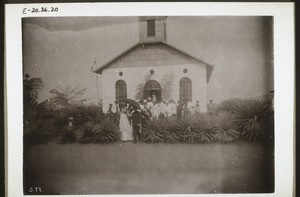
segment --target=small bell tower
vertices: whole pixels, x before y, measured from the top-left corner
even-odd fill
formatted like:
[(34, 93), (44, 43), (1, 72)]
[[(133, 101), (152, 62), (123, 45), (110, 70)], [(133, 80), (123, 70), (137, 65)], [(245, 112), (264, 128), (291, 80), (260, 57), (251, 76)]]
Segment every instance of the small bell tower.
[(139, 19), (139, 41), (142, 43), (147, 43), (163, 41), (165, 42), (167, 41), (166, 34), (166, 16), (140, 16)]

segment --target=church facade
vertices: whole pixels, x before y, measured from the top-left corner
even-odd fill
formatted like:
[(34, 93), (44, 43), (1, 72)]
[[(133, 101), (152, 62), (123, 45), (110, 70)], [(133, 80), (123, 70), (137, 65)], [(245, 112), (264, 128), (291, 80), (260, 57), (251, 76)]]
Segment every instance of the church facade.
[(103, 110), (106, 111), (110, 103), (119, 102), (127, 98), (133, 99), (137, 101), (151, 97), (155, 95), (158, 102), (165, 100), (173, 100), (176, 102), (179, 100), (185, 102), (190, 101), (194, 104), (199, 101), (202, 111), (206, 111), (207, 97), (207, 85), (213, 70), (213, 66), (196, 57), (195, 57), (168, 43), (166, 37), (166, 31), (167, 17), (154, 16), (139, 17), (139, 42), (135, 44), (111, 60), (95, 70), (96, 74), (100, 75), (99, 82), (102, 92), (100, 92), (102, 102)]

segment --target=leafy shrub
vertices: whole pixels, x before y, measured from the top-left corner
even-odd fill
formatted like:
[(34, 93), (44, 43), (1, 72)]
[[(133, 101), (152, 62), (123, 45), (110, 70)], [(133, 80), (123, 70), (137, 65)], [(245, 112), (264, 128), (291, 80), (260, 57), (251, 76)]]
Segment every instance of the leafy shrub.
[(213, 116), (209, 116), (204, 114), (203, 115), (197, 116), (196, 121), (195, 128), (197, 131), (196, 142), (199, 143), (210, 143), (215, 141), (212, 131), (212, 127), (214, 120)]
[(172, 117), (165, 119), (162, 123), (162, 141), (168, 143), (175, 143), (180, 142), (179, 130), (178, 119)]
[(179, 121), (179, 125), (180, 137), (181, 142), (188, 143), (196, 143), (197, 141), (198, 134), (199, 134), (197, 126), (196, 119), (192, 116), (185, 116)]
[(90, 121), (96, 123), (100, 123), (106, 118), (104, 113), (102, 111), (100, 107), (93, 105), (89, 106), (83, 106), (80, 108), (84, 111), (85, 115), (85, 121)]
[(111, 143), (115, 142), (119, 139), (119, 135), (118, 128), (113, 122), (107, 119), (104, 119), (99, 125), (99, 132), (96, 136), (95, 142), (98, 143)]
[(95, 143), (96, 141), (97, 136), (99, 133), (100, 132), (99, 125), (96, 124), (92, 122), (85, 122), (81, 128), (77, 131), (77, 139), (79, 143)]
[(222, 111), (217, 114), (217, 115), (215, 123), (213, 126), (214, 132), (214, 136), (216, 140), (222, 143), (230, 143), (235, 141), (239, 139), (240, 134), (236, 129), (235, 117), (231, 112), (223, 111)]
[(163, 125), (162, 121), (157, 119), (154, 119), (150, 121), (147, 121), (145, 126), (142, 128), (141, 139), (143, 141), (149, 143), (157, 143), (162, 142), (163, 138)]
[(23, 135), (24, 141), (24, 145), (28, 146), (40, 144), (48, 143), (52, 141), (57, 136), (55, 132), (54, 124), (53, 120), (49, 119), (36, 119), (35, 121), (28, 124), (29, 125), (24, 126), (24, 137)]
[(76, 131), (73, 129), (69, 129), (66, 127), (64, 127), (61, 131), (61, 143), (65, 144), (72, 143), (73, 143), (77, 141), (76, 136)]
[(115, 124), (111, 121), (107, 119), (105, 120), (104, 120), (100, 123), (86, 122), (77, 132), (77, 138), (80, 143), (103, 143), (103, 144), (116, 142), (119, 138), (118, 129)]
[(221, 103), (217, 105), (215, 109), (216, 113), (218, 113), (222, 111), (233, 112), (234, 112), (236, 108), (240, 106), (243, 101), (242, 99), (234, 98), (232, 99), (230, 99), (222, 101)]
[(265, 100), (245, 100), (235, 111), (236, 119), (237, 125), (238, 123), (238, 128), (242, 131), (241, 135), (241, 139), (242, 139), (246, 141), (260, 141), (268, 131), (268, 127), (269, 127), (274, 124), (273, 115), (274, 114), (271, 101)]
[(68, 126), (69, 121), (69, 117), (73, 117), (73, 126), (77, 128), (85, 122), (85, 112), (78, 106), (74, 107), (68, 107), (63, 110), (59, 111), (56, 112), (55, 119), (55, 124), (57, 128), (58, 129), (60, 130), (67, 126)]

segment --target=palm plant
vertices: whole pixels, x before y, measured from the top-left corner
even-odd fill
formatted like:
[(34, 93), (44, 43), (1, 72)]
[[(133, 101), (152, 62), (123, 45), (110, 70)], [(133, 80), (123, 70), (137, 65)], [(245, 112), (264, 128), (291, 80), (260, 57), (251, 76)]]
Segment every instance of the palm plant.
[(105, 115), (102, 111), (98, 106), (80, 106), (80, 109), (83, 111), (84, 115), (84, 120), (86, 121), (90, 121), (96, 123), (100, 123), (105, 119)]
[(273, 114), (274, 114), (271, 101), (265, 100), (246, 100), (240, 104), (235, 111), (236, 119), (238, 126), (242, 133), (241, 134), (241, 138), (246, 141), (260, 141), (265, 134), (266, 136), (267, 129), (270, 124), (274, 124), (273, 119)]
[(162, 121), (157, 119), (153, 119), (152, 121), (147, 121), (145, 125), (142, 129), (141, 138), (142, 141), (149, 143), (157, 143), (162, 142), (163, 136), (163, 125)]
[(172, 143), (176, 143), (180, 141), (179, 132), (179, 130), (178, 119), (172, 117), (165, 119), (162, 123), (163, 131), (163, 135), (162, 140), (163, 142)]
[(214, 141), (214, 136), (212, 132), (212, 127), (214, 120), (215, 119), (211, 116), (209, 116), (204, 114), (199, 116), (196, 119), (196, 124), (195, 126), (197, 131), (196, 141), (199, 143), (210, 143)]
[(77, 138), (79, 143), (94, 143), (96, 140), (97, 136), (100, 131), (99, 125), (95, 124), (92, 122), (86, 122), (77, 132)]
[(76, 140), (76, 133), (73, 129), (69, 129), (66, 127), (65, 127), (60, 131), (62, 132), (61, 139), (61, 143), (66, 144), (72, 143), (76, 142), (77, 138)]
[(119, 138), (119, 134), (117, 126), (113, 122), (108, 119), (105, 119), (98, 125), (99, 131), (96, 136), (95, 141), (97, 143), (111, 143), (116, 142)]
[(180, 131), (180, 138), (181, 142), (190, 143), (196, 143), (197, 141), (198, 132), (197, 128), (196, 119), (192, 116), (184, 116), (180, 121), (179, 129)]
[(221, 103), (217, 105), (215, 109), (216, 113), (223, 111), (234, 112), (235, 110), (243, 101), (242, 99), (234, 98), (226, 100), (225, 100), (221, 102)]
[(235, 116), (230, 112), (224, 111), (222, 111), (217, 114), (217, 118), (215, 123), (213, 126), (214, 132), (214, 136), (216, 140), (222, 143), (228, 143), (233, 142), (239, 139), (239, 137), (240, 133), (236, 130)]

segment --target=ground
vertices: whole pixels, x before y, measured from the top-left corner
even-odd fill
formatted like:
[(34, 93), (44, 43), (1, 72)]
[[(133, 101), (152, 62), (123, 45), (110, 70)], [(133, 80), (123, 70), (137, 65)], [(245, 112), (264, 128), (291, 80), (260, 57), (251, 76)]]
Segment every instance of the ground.
[(173, 194), (222, 193), (235, 193), (272, 192), (274, 183), (273, 171), (274, 167), (274, 158), (273, 151), (268, 150), (262, 144), (238, 142), (230, 144), (154, 144), (123, 142), (105, 145), (97, 144), (47, 144), (32, 146), (25, 155), (24, 165), (25, 177), (24, 191), (27, 192), (32, 187), (41, 187), (43, 194)]

